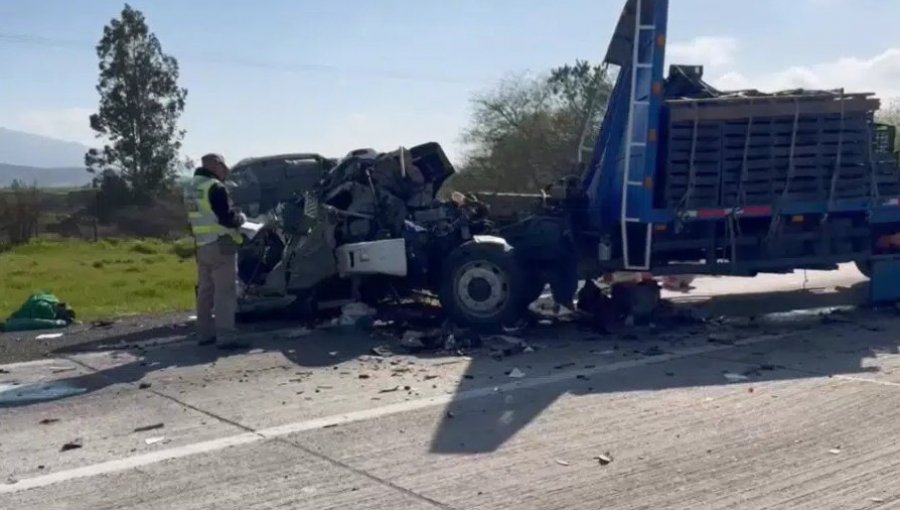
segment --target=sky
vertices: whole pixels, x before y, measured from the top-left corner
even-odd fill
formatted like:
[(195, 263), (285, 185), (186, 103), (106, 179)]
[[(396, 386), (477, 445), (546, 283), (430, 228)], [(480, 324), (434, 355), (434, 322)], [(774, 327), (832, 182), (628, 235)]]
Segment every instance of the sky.
[[(285, 152), (313, 152), (335, 157), (364, 146), (386, 151), (429, 141), (439, 141), (457, 162), (465, 152), (459, 136), (471, 117), (471, 98), (510, 74), (539, 73), (577, 59), (601, 61), (625, 0), (263, 0), (132, 0), (131, 5), (144, 13), (166, 52), (180, 60), (180, 84), (189, 90), (181, 126), (187, 130), (184, 152), (195, 159), (206, 152), (221, 152), (229, 160)], [(669, 63), (705, 64), (707, 81), (724, 88), (844, 87), (855, 92), (872, 90), (884, 98), (900, 97), (900, 40), (896, 27), (900, 14), (900, 0), (671, 0), (667, 52)], [(0, 126), (88, 144), (96, 144), (86, 118), (96, 107), (97, 58), (93, 50), (105, 24), (122, 10), (123, 2), (110, 0), (0, 0)]]

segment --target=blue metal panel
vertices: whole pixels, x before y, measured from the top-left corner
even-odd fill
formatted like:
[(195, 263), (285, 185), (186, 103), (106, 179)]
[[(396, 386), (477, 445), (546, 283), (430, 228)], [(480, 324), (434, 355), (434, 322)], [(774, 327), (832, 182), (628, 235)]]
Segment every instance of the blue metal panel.
[(627, 125), (627, 117), (628, 87), (629, 83), (627, 70), (623, 69), (620, 72), (610, 100), (608, 109), (595, 146), (591, 164), (583, 181), (588, 197), (590, 226), (597, 229), (618, 221), (618, 213), (621, 202), (619, 192), (622, 185), (619, 167), (625, 130)]
[(887, 258), (883, 258), (873, 257), (870, 261), (871, 265), (870, 286), (870, 301), (874, 304), (880, 304), (895, 303), (900, 301), (900, 258), (895, 257)]

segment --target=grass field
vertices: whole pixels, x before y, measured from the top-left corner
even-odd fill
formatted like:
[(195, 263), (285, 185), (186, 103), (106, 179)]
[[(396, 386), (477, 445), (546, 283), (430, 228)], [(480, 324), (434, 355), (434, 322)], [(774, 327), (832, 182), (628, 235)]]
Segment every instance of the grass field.
[(0, 254), (0, 322), (21, 305), (32, 292), (49, 291), (71, 306), (76, 312), (79, 319), (87, 320), (135, 314), (188, 310), (194, 306), (195, 266), (193, 257), (188, 246), (154, 240), (130, 240), (126, 241), (106, 240), (98, 242), (40, 240)]

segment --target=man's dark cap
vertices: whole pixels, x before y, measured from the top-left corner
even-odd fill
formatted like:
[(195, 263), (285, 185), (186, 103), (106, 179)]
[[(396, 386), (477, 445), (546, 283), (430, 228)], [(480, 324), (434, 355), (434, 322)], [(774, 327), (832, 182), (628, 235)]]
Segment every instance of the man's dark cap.
[(227, 168), (224, 157), (220, 154), (216, 153), (210, 153), (202, 156), (201, 161), (204, 167), (211, 163), (216, 162), (221, 164)]

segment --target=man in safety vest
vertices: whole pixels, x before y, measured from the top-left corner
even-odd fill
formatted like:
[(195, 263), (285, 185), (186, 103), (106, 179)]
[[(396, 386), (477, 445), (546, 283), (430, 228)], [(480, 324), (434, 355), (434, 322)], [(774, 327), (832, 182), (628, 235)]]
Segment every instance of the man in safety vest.
[[(192, 234), (196, 244), (196, 257), (198, 269), (197, 326), (200, 345), (216, 344), (223, 348), (239, 348), (247, 346), (247, 342), (238, 339), (235, 324), (235, 315), (237, 304), (236, 286), (237, 272), (237, 252), (243, 238), (238, 228), (246, 221), (245, 215), (232, 206), (224, 181), (230, 172), (220, 154), (208, 154), (202, 157), (202, 166), (196, 170), (192, 179), (185, 187), (185, 203)], [(215, 309), (215, 321), (212, 315)]]

